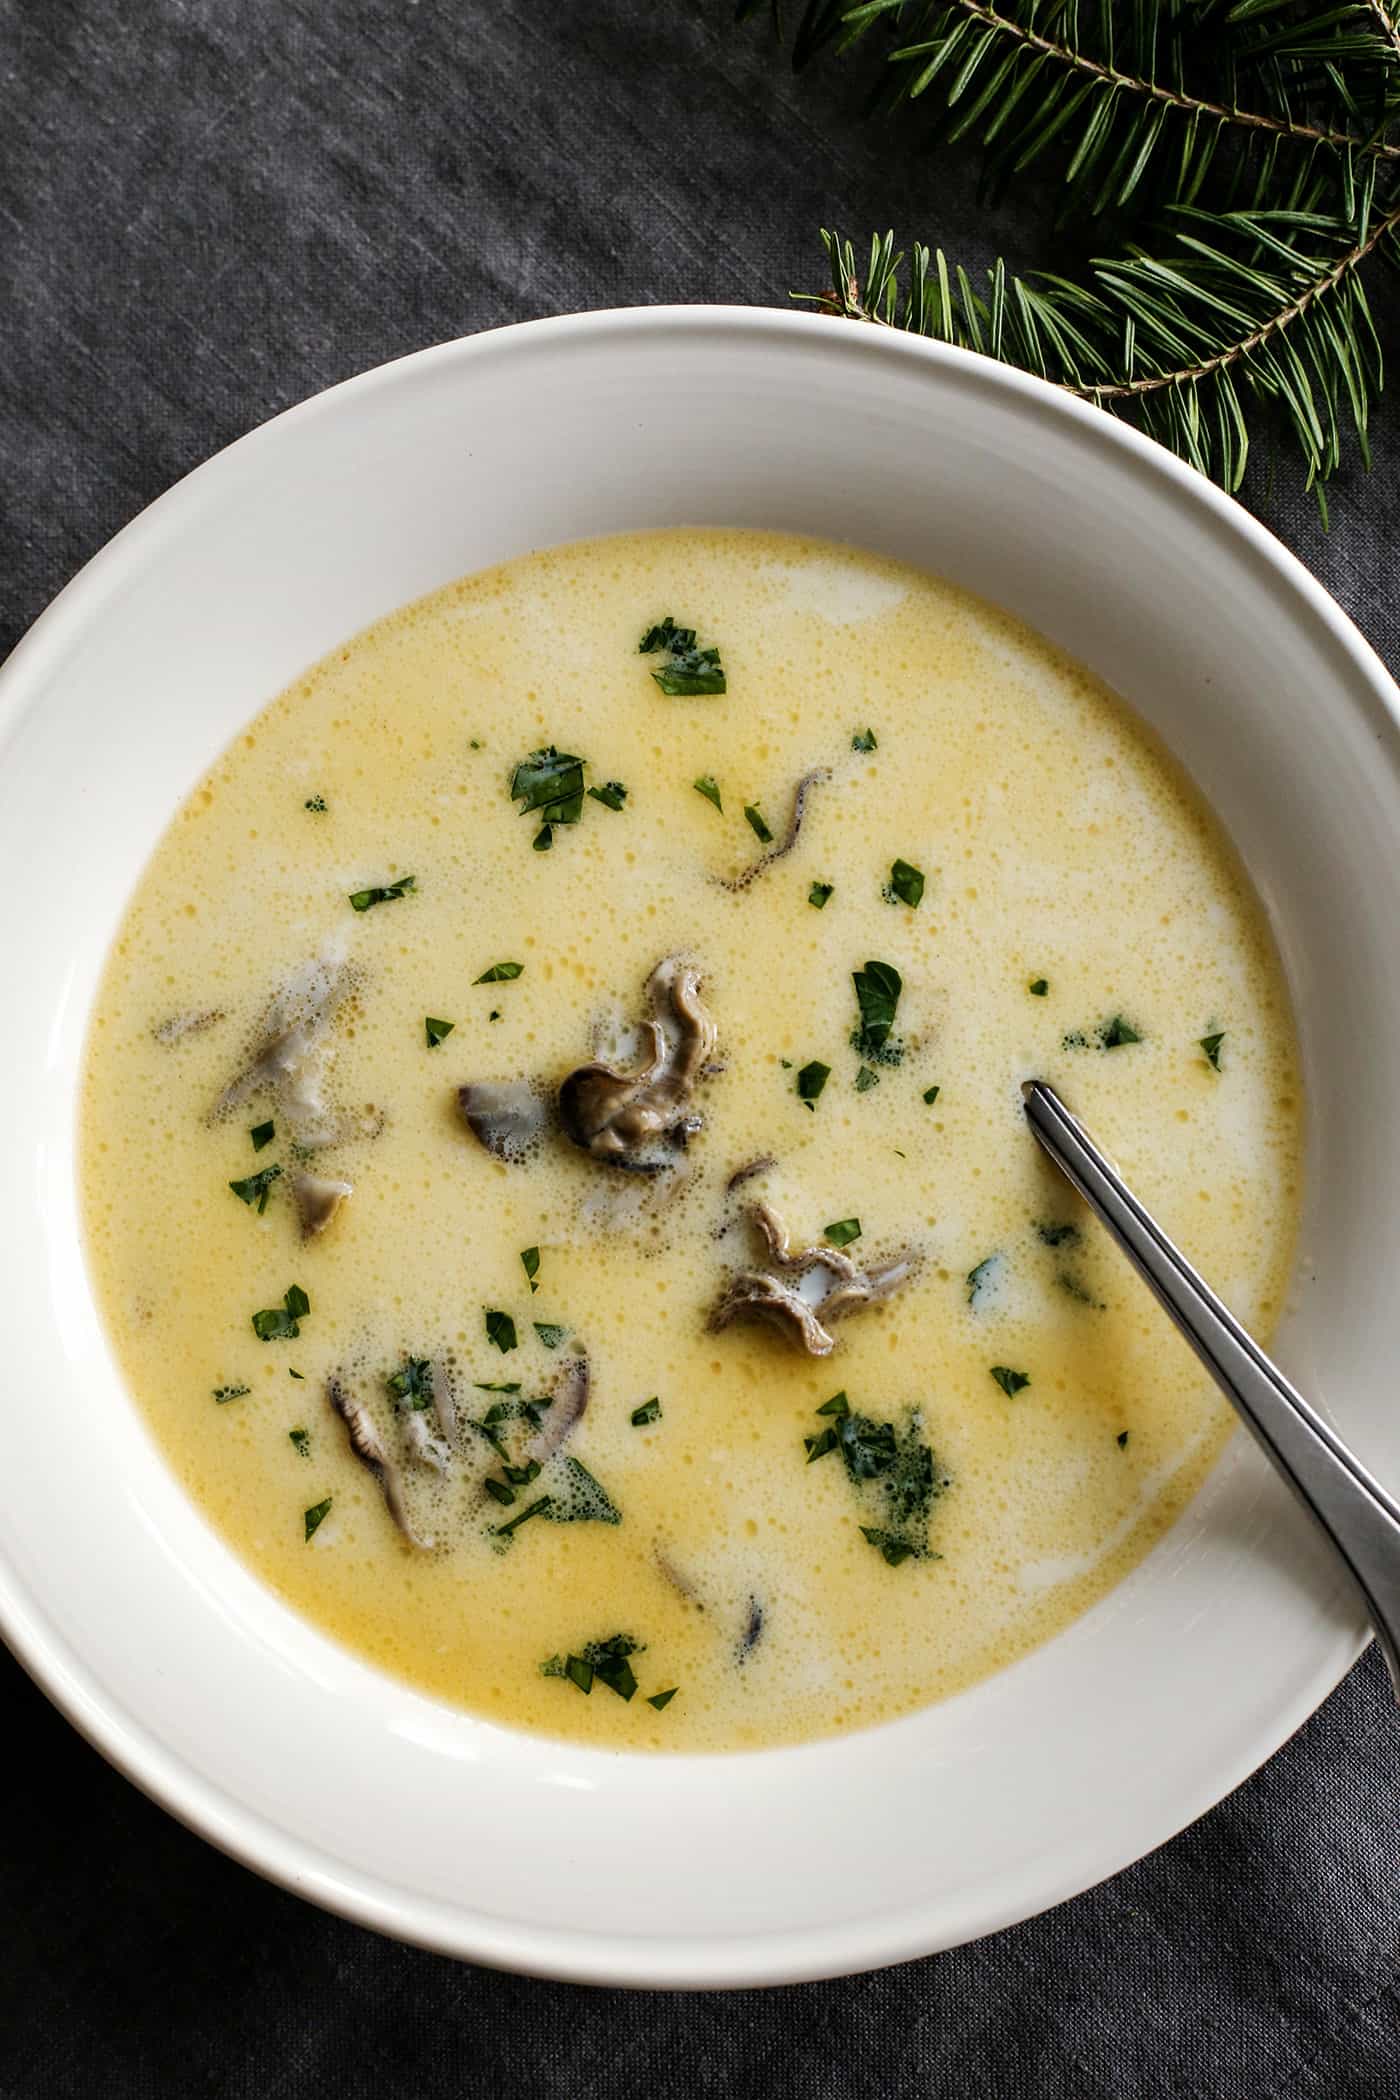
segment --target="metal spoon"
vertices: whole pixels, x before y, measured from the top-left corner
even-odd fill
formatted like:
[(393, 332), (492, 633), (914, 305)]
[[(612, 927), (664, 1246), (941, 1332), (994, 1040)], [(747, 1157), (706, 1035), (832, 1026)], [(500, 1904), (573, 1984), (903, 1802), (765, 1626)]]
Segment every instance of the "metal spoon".
[(1400, 1506), (1372, 1477), (1260, 1349), (1200, 1277), (1124, 1183), (1116, 1169), (1051, 1087), (1038, 1080), (1023, 1085), (1026, 1115), (1037, 1140), (1099, 1218), (1169, 1314), (1285, 1480), (1330, 1541), (1365, 1605), (1400, 1701)]

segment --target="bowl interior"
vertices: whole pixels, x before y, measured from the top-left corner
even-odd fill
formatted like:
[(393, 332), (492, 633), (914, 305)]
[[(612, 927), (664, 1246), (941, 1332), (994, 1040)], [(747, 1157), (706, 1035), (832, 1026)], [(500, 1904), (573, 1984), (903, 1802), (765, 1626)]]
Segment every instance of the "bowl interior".
[(1129, 1580), (1049, 1646), (961, 1697), (879, 1730), (819, 1746), (716, 1759), (635, 1758), (523, 1738), (416, 1696), (309, 1630), (244, 1571), (176, 1487), (116, 1375), (84, 1271), (74, 1191), (74, 1093), (84, 1032), (107, 942), (153, 841), (198, 774), (263, 702), (337, 641), (410, 597), (531, 548), (613, 530), (692, 523), (768, 526), (853, 541), (937, 571), (1018, 613), (1115, 685), (1177, 753), (1231, 831), (1271, 915), (1298, 1013), (1308, 1091), (1310, 1168), (1302, 1251), (1278, 1356), (1381, 1475), (1400, 1476), (1400, 1424), (1389, 1404), (1389, 1271), (1400, 1241), (1400, 1123), (1386, 1112), (1384, 1045), (1400, 1019), (1388, 934), (1400, 918), (1400, 745), (1388, 679), (1341, 615), (1267, 535), (1185, 468), (1054, 390), (947, 348), (799, 316), (716, 309), (656, 309), (509, 329), (390, 365), (268, 425), (192, 476), (111, 544), (47, 614), (0, 678), (0, 859), (12, 903), (0, 1067), (19, 1115), (0, 1167), (0, 1238), (12, 1314), (8, 1451), (0, 1519), (0, 1614), (9, 1640), (83, 1729), (176, 1812), (264, 1871), (369, 1923), (467, 1956), (591, 1980), (710, 1984), (781, 1980), (859, 1968), (955, 1943), (1064, 1898), (1158, 1843), (1228, 1790), (1303, 1719), (1357, 1651), (1362, 1623), (1298, 1511), (1240, 1438), (1189, 1511)]

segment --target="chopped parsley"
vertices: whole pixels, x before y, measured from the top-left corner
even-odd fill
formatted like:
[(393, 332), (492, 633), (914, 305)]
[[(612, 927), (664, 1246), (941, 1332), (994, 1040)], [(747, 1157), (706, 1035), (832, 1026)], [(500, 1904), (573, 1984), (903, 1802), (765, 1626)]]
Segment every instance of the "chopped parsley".
[(867, 753), (874, 751), (877, 747), (877, 738), (872, 728), (852, 734), (851, 749), (856, 752)]
[(892, 1568), (911, 1558), (936, 1558), (927, 1545), (931, 1503), (951, 1482), (938, 1470), (931, 1447), (922, 1439), (920, 1413), (911, 1409), (904, 1430), (852, 1410), (843, 1390), (816, 1410), (828, 1423), (818, 1434), (804, 1438), (808, 1464), (839, 1450), (849, 1481), (868, 1502), (875, 1501), (885, 1523), (859, 1526), (862, 1533)]
[(519, 804), (519, 814), (538, 813), (542, 826), (532, 843), (536, 852), (550, 849), (555, 824), (576, 824), (581, 816), (584, 791), (584, 760), (572, 754), (560, 753), (552, 744), (532, 752), (514, 768), (510, 788), (511, 797)]
[(1221, 1031), (1199, 1038), (1199, 1046), (1202, 1050), (1209, 1065), (1217, 1072), (1221, 1071), (1220, 1058), (1221, 1047), (1225, 1038), (1225, 1032)]
[(551, 1495), (548, 1515), (551, 1522), (598, 1522), (615, 1526), (621, 1523), (621, 1514), (600, 1482), (578, 1459), (568, 1453), (556, 1463), (563, 1476), (562, 1491)]
[(283, 1170), (280, 1164), (273, 1164), (251, 1176), (229, 1182), (228, 1187), (241, 1201), (254, 1208), (260, 1216), (266, 1209), (271, 1186), (281, 1175)]
[(318, 794), (305, 800), (303, 807), (305, 811), (313, 813), (326, 813), (328, 806), (323, 796)]
[(538, 1278), (540, 1266), (540, 1250), (537, 1245), (521, 1250), (519, 1257), (532, 1295), (539, 1289)]
[(1001, 1258), (1000, 1253), (993, 1253), (974, 1266), (968, 1273), (966, 1278), (967, 1290), (967, 1302), (970, 1306), (976, 1302), (981, 1291), (989, 1285), (996, 1270), (1000, 1266)]
[(938, 1099), (941, 1089), (939, 1085), (935, 1084), (925, 1089), (921, 1097), (925, 1105), (933, 1105)]
[(673, 1687), (652, 1695), (648, 1695), (647, 1703), (658, 1711), (663, 1710), (677, 1694), (678, 1687)]
[(610, 781), (600, 786), (596, 785), (591, 786), (586, 790), (589, 796), (615, 812), (621, 811), (627, 798), (628, 790), (624, 784), (618, 781)]
[(431, 1360), (408, 1357), (399, 1370), (385, 1377), (387, 1390), (397, 1404), (411, 1411), (423, 1411), (433, 1403), (433, 1373)]
[(809, 889), (808, 904), (819, 910), (823, 909), (834, 892), (834, 885), (828, 882), (814, 881)]
[(1049, 986), (1046, 978), (1042, 976), (1029, 981), (1027, 988), (1031, 996), (1040, 997), (1045, 997), (1048, 993)]
[(1125, 1429), (1117, 1434), (1115, 1441), (1120, 1450), (1126, 1448), (1129, 1440), (1129, 1431)]
[(567, 1326), (555, 1323), (533, 1322), (533, 1328), (543, 1347), (552, 1350), (557, 1349), (565, 1338), (568, 1332)]
[(514, 1321), (510, 1315), (500, 1310), (492, 1308), (484, 1311), (485, 1330), (488, 1340), (502, 1353), (513, 1351), (517, 1346), (517, 1335)]
[[(511, 1539), (520, 1526), (536, 1517), (548, 1515), (552, 1508), (552, 1498), (546, 1494), (525, 1507), (520, 1513), (503, 1525), (495, 1527), (494, 1536), (503, 1539)], [(512, 1502), (515, 1498), (513, 1492), (508, 1497)]]
[(289, 1367), (288, 1374), (289, 1378), (300, 1382), (304, 1382), (304, 1374), (293, 1368)]
[(694, 790), (710, 801), (717, 810), (723, 813), (723, 807), (720, 787), (712, 776), (701, 776), (692, 783)]
[(798, 1096), (809, 1109), (814, 1112), (815, 1102), (820, 1096), (830, 1075), (830, 1066), (814, 1059), (797, 1072), (796, 1089)]
[(523, 974), (524, 964), (514, 961), (504, 961), (492, 965), (474, 981), (475, 985), (513, 981)]
[(1066, 1222), (1043, 1222), (1036, 1225), (1037, 1236), (1046, 1246), (1057, 1247), (1067, 1244), (1076, 1244), (1080, 1238), (1079, 1228), (1075, 1224)]
[(328, 1496), (320, 1502), (304, 1511), (304, 1540), (309, 1541), (327, 1516), (331, 1508), (333, 1498)]
[(384, 902), (395, 901), (413, 893), (416, 888), (416, 878), (411, 874), (389, 884), (372, 886), (350, 894), (349, 899), (353, 909), (361, 914)]
[(640, 640), (639, 653), (650, 654), (659, 650), (669, 653), (670, 663), (650, 674), (664, 694), (675, 697), (722, 694), (728, 689), (718, 647), (696, 648), (696, 629), (678, 626), (669, 614), (662, 621), (649, 628)]
[(744, 815), (762, 845), (771, 843), (774, 834), (756, 805), (744, 805)]
[(254, 1150), (259, 1151), (272, 1141), (275, 1135), (275, 1122), (270, 1120), (251, 1128), (249, 1134)]
[(828, 1243), (835, 1247), (840, 1248), (852, 1243), (861, 1236), (861, 1224), (859, 1218), (849, 1218), (827, 1224), (823, 1229), (824, 1236)]
[(310, 1458), (310, 1432), (304, 1427), (295, 1427), (288, 1431), (289, 1439), (298, 1455), (303, 1458)]
[(1140, 1042), (1142, 1038), (1139, 1032), (1121, 1015), (1115, 1015), (1099, 1032), (1100, 1047), (1106, 1050)]
[(901, 902), (912, 908), (918, 906), (924, 894), (925, 878), (921, 870), (901, 858), (892, 863), (889, 881), (883, 892), (886, 902)]
[(1013, 1397), (1032, 1383), (1028, 1374), (1003, 1366), (993, 1366), (990, 1372), (991, 1377), (1008, 1397)]
[(634, 1427), (647, 1426), (661, 1419), (662, 1413), (659, 1396), (653, 1396), (632, 1411), (629, 1417), (630, 1424)]
[(871, 959), (853, 977), (860, 1019), (850, 1041), (862, 1058), (875, 1063), (897, 1064), (903, 1056), (902, 1045), (889, 1043), (902, 987), (902, 978), (893, 965)]
[(426, 1043), (429, 1049), (437, 1046), (453, 1031), (455, 1024), (451, 1021), (433, 1017), (425, 1017), (424, 1024)]
[(862, 1064), (858, 1069), (854, 1083), (856, 1091), (862, 1093), (870, 1090), (879, 1084), (879, 1074), (868, 1065)]
[(310, 1313), (310, 1300), (300, 1286), (294, 1284), (286, 1290), (282, 1307), (255, 1312), (251, 1317), (251, 1323), (257, 1339), (266, 1342), (276, 1339), (296, 1339), (300, 1333), (299, 1321)]
[[(618, 1633), (605, 1639), (586, 1644), (579, 1655), (554, 1655), (541, 1665), (542, 1674), (567, 1680), (585, 1694), (590, 1694), (595, 1680), (613, 1691), (625, 1701), (631, 1701), (638, 1687), (628, 1658), (644, 1651), (644, 1646), (629, 1635)], [(673, 1691), (656, 1696), (650, 1703), (663, 1706), (675, 1695)]]
[(248, 1395), (251, 1390), (246, 1384), (220, 1386), (212, 1390), (212, 1396), (217, 1404), (225, 1404), (231, 1401)]

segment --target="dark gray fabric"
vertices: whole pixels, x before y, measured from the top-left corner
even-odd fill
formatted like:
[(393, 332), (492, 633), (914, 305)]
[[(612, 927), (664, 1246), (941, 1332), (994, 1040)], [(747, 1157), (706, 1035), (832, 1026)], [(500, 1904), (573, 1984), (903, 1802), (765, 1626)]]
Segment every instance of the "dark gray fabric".
[[(678, 298), (773, 303), (823, 277), (816, 227), (896, 225), (979, 261), (996, 241), (1021, 263), (1052, 260), (1048, 209), (981, 214), (969, 165), (922, 152), (915, 127), (883, 132), (861, 121), (861, 77), (828, 67), (797, 83), (756, 26), (736, 32), (728, 0), (399, 0), (0, 0), (0, 654), (87, 556), (148, 499), (247, 427), (333, 381), (435, 339), (554, 310)], [(595, 2094), (977, 2099), (1381, 2100), (1398, 2092), (1396, 1720), (1373, 1656), (1266, 1770), (1193, 1830), (1108, 1886), (994, 1941), (880, 1976), (765, 1994), (640, 1999), (501, 1978), (387, 1944), (268, 1888), (171, 1823), (81, 1744), (9, 1662), (1, 1664), (12, 1775), (0, 1849), (0, 2096)], [(1395, 411), (1376, 431), (1377, 473), (1343, 478), (1328, 539), (1285, 465), (1259, 505), (1396, 667), (1400, 636), (1391, 578), (1400, 507)]]

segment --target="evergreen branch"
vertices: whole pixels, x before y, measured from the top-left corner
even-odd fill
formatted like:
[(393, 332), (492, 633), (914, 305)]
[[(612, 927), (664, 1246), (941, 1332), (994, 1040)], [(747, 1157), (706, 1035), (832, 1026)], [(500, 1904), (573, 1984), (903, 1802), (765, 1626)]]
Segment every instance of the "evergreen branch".
[[(985, 0), (940, 0), (933, 19), (944, 18), (941, 24), (920, 42), (903, 45), (888, 56), (891, 64), (924, 60), (908, 90), (911, 100), (924, 92), (953, 55), (959, 16), (981, 26), (990, 38), (1000, 38), (1082, 77), (1088, 91), (1137, 97), (1190, 118), (1196, 124), (1202, 120), (1358, 153), (1400, 160), (1400, 146), (1371, 135), (1300, 121), (1286, 113), (1270, 114), (1203, 97), (1098, 60), (1066, 40), (1043, 35), (1033, 24), (1002, 12)], [(856, 32), (881, 15), (903, 6), (906, 0), (866, 0), (844, 16), (851, 30)], [(1378, 19), (1395, 51), (1400, 56), (1400, 36), (1380, 0), (1366, 0), (1366, 11)], [(951, 104), (966, 90), (970, 68), (963, 68), (947, 98)]]
[(1369, 11), (1375, 18), (1381, 33), (1390, 45), (1397, 58), (1400, 58), (1400, 29), (1385, 0), (1366, 0)]
[(833, 287), (812, 302), (837, 316), (919, 332), (1027, 369), (1112, 412), (1129, 411), (1142, 428), (1234, 492), (1242, 484), (1251, 440), (1242, 392), (1259, 408), (1275, 412), (1293, 432), (1325, 516), (1322, 486), (1339, 465), (1348, 421), (1367, 465), (1367, 416), (1383, 380), (1382, 360), (1359, 272), (1379, 252), (1400, 264), (1400, 204), (1377, 217), (1360, 238), (1351, 220), (1307, 208), (1212, 213), (1180, 206), (1170, 214), (1171, 234), (1157, 255), (1137, 248), (1092, 262), (1087, 285), (1051, 276), (1012, 277), (998, 260), (979, 292), (961, 266), (951, 271), (945, 253), (916, 244), (905, 274), (891, 234), (874, 240), (863, 287), (849, 242), (824, 231)]

